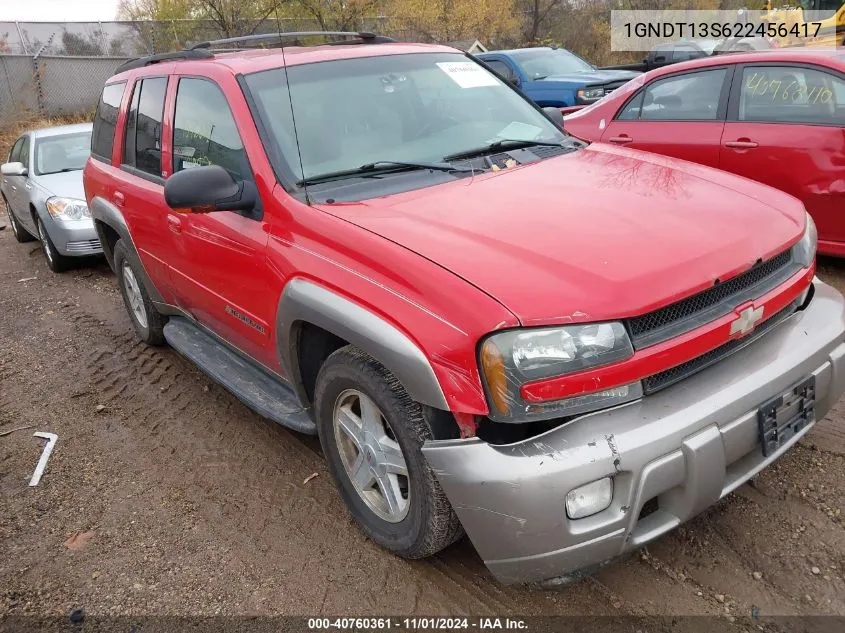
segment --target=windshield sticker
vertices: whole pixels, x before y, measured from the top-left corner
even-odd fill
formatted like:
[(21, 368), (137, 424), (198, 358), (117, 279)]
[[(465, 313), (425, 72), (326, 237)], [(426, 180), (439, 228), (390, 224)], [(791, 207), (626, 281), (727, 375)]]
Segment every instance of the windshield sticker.
[(468, 62), (440, 62), (436, 65), (462, 88), (469, 88), (493, 86), (498, 86), (499, 83), (494, 76), (476, 63), (467, 61)]
[(543, 133), (543, 129), (533, 125), (521, 122), (514, 121), (498, 132), (497, 137), (507, 139), (530, 140), (534, 140)]

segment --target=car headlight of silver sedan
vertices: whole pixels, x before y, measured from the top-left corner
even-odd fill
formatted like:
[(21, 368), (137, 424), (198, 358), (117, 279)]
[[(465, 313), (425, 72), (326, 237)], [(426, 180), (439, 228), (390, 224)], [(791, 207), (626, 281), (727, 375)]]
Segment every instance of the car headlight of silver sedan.
[(480, 350), (480, 365), (490, 405), (490, 419), (502, 422), (521, 422), (569, 416), (633, 400), (642, 396), (642, 389), (639, 382), (553, 401), (543, 402), (525, 402), (520, 392), (522, 386), (530, 382), (561, 376), (621, 361), (633, 356), (633, 347), (624, 326), (618, 322), (559, 327), (513, 330), (494, 334), (483, 341)]
[(90, 210), (88, 208), (87, 203), (83, 200), (61, 197), (51, 197), (46, 202), (46, 206), (48, 211), (53, 218), (62, 221), (66, 221), (81, 220), (91, 218)]

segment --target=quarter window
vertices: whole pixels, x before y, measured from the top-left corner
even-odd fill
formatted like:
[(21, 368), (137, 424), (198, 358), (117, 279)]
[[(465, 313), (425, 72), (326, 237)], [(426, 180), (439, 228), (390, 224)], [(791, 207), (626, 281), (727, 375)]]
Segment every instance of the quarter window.
[(167, 81), (165, 77), (143, 79), (136, 84), (126, 122), (126, 131), (124, 145), (123, 163), (151, 175), (161, 176), (161, 128)]
[(111, 161), (115, 130), (120, 105), (125, 85), (125, 81), (113, 84), (106, 85), (101, 96), (94, 119), (92, 137), (91, 154), (107, 161)]
[(252, 180), (251, 172), (237, 128), (225, 97), (217, 85), (205, 79), (181, 78), (178, 85), (174, 121), (173, 144), (173, 173), (189, 168), (207, 165), (218, 165), (223, 167), (237, 180)]
[(719, 106), (722, 89), (727, 69), (721, 68), (711, 70), (674, 76), (655, 81), (643, 90), (642, 97), (636, 96), (620, 114), (619, 118), (625, 120), (678, 121), (711, 121), (719, 119)]
[(21, 148), (19, 161), (29, 170), (30, 144), (30, 137), (26, 135), (23, 139), (23, 143)]
[(24, 139), (26, 137), (22, 137), (17, 140), (12, 149), (9, 156), (9, 162), (19, 162)]
[(845, 81), (829, 73), (804, 67), (772, 66), (759, 66), (743, 68), (739, 108), (739, 120), (779, 123), (797, 123), (845, 126)]

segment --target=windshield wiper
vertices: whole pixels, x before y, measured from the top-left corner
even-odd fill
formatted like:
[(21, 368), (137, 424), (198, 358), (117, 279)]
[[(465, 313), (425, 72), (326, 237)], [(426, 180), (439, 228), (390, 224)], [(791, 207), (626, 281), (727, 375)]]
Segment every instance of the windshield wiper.
[(67, 168), (61, 168), (63, 169), (47, 172), (43, 172), (39, 175), (49, 175), (59, 173), (65, 173), (73, 171), (79, 171), (84, 168), (78, 167), (69, 167)]
[(455, 166), (447, 162), (412, 162), (385, 160), (365, 164), (355, 168), (324, 173), (302, 179), (296, 184), (300, 186), (312, 184), (317, 184), (330, 181), (364, 175), (369, 175), (419, 169), (426, 169), (447, 172), (464, 172), (473, 171), (472, 168)]
[(468, 150), (451, 154), (444, 157), (443, 160), (448, 161), (466, 158), (470, 158), (502, 150), (506, 148), (511, 149), (523, 148), (533, 146), (548, 146), (559, 147), (563, 145), (563, 142), (517, 139), (500, 139), (483, 146)]

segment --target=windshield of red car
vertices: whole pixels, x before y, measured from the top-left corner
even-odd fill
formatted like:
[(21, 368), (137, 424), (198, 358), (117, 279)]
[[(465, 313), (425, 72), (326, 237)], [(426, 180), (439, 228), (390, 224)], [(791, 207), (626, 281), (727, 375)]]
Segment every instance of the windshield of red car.
[(438, 162), (450, 155), (485, 146), (500, 139), (552, 142), (563, 142), (568, 138), (535, 107), (492, 73), (460, 53), (422, 53), (359, 58), (290, 66), (287, 70), (290, 94), (286, 85), (284, 67), (246, 76), (246, 82), (268, 135), (276, 147), (269, 149), (287, 165), (285, 171), (298, 181), (379, 161)]

